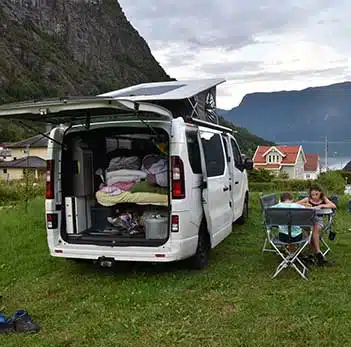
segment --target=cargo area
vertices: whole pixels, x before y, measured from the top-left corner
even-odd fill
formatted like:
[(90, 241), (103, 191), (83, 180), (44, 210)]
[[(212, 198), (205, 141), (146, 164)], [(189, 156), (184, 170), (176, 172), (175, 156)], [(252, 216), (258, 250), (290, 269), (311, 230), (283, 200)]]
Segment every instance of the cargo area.
[(64, 240), (70, 243), (76, 243), (117, 246), (159, 246), (166, 242), (169, 236), (170, 222), (170, 180), (169, 171), (170, 163), (168, 151), (169, 145), (169, 136), (165, 129), (154, 127), (111, 127), (98, 129), (68, 132), (64, 138), (61, 166), (62, 188), (62, 212), (61, 235)]

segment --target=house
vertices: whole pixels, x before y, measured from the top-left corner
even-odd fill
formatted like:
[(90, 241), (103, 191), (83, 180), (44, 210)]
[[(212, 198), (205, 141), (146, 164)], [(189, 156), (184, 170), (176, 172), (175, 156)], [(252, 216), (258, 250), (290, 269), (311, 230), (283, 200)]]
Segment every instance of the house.
[(37, 179), (41, 177), (45, 173), (46, 169), (46, 161), (39, 157), (34, 156), (30, 156), (26, 158), (22, 158), (10, 161), (4, 161), (0, 162), (0, 179), (8, 181), (23, 179), (26, 169), (33, 173), (34, 177)]
[(0, 162), (3, 161), (7, 160), (11, 157), (11, 153), (10, 150), (3, 146), (0, 146)]
[[(7, 144), (7, 148), (11, 151), (11, 160), (15, 160), (23, 158), (27, 156), (38, 157), (44, 160), (48, 159), (47, 158), (47, 152), (48, 138), (40, 134), (21, 141)], [(28, 147), (28, 153), (26, 152)]]
[(305, 155), (306, 159), (306, 162), (304, 166), (304, 178), (307, 179), (317, 179), (321, 171), (320, 168), (320, 158), (318, 154), (307, 154)]
[(345, 172), (351, 172), (351, 161), (349, 161), (344, 167), (342, 170)]
[(279, 145), (281, 146), (258, 146), (253, 157), (254, 168), (258, 169), (260, 168), (269, 170), (277, 175), (281, 173), (286, 173), (289, 178), (304, 179), (304, 167), (306, 160), (305, 155), (303, 149), (301, 145), (291, 146)]

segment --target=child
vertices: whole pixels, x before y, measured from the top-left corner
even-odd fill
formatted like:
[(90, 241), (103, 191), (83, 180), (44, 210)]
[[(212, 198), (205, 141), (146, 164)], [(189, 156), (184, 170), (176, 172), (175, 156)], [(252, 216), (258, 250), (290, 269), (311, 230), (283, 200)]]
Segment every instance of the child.
[[(282, 225), (280, 226), (279, 227), (279, 239), (283, 242), (289, 243), (290, 242), (297, 242), (302, 240), (303, 235), (303, 231), (301, 227), (299, 226), (291, 226), (291, 239), (289, 239), (288, 226), (286, 225)], [(281, 194), (280, 201), (281, 202), (271, 207), (284, 208), (303, 208), (305, 207), (301, 204), (297, 203), (293, 201), (293, 195), (289, 192), (284, 192), (282, 193)], [(291, 247), (289, 248), (292, 252), (296, 247)]]
[[(297, 202), (299, 204), (301, 204), (307, 207), (320, 208), (330, 208), (335, 209), (336, 205), (327, 198), (324, 193), (322, 188), (318, 184), (313, 184), (310, 188), (309, 192), (309, 196)], [(323, 255), (320, 249), (320, 232), (323, 227), (323, 218), (318, 216), (315, 220), (315, 223), (313, 229), (311, 243), (311, 248), (316, 257), (317, 263), (320, 266), (327, 265), (327, 261)]]

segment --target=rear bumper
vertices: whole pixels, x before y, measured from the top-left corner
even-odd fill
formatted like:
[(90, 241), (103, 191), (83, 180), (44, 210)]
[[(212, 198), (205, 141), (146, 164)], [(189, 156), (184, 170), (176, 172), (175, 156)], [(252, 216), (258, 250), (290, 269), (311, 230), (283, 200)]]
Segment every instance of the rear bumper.
[(65, 258), (86, 259), (97, 260), (102, 257), (108, 258), (112, 258), (117, 261), (155, 262), (171, 262), (188, 258), (195, 254), (198, 238), (199, 237), (196, 236), (182, 240), (170, 240), (164, 245), (160, 247), (112, 247), (72, 244), (66, 244), (50, 248), (50, 252), (51, 256)]

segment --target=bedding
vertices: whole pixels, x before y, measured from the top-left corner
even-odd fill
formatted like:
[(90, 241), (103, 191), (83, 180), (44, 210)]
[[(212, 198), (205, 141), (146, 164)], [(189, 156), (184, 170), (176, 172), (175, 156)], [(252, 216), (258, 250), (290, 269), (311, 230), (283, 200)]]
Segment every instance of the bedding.
[(96, 192), (96, 198), (99, 204), (106, 207), (110, 207), (120, 203), (133, 203), (141, 205), (149, 205), (168, 206), (168, 195), (155, 193), (145, 192), (134, 192), (134, 193), (127, 191), (123, 192), (118, 195), (113, 195), (100, 191)]
[(132, 156), (128, 157), (116, 157), (111, 159), (108, 167), (105, 172), (109, 172), (122, 169), (135, 170), (136, 170), (140, 169), (141, 163), (140, 164), (140, 160), (141, 159), (136, 156)]
[(141, 170), (147, 173), (147, 179), (150, 184), (157, 185), (161, 187), (168, 187), (168, 159), (163, 156), (151, 154), (144, 157), (142, 161), (142, 165)]
[(168, 193), (168, 188), (164, 188), (151, 185), (147, 182), (146, 181), (142, 181), (133, 185), (133, 186), (130, 190), (131, 193), (135, 193), (139, 192), (146, 193), (153, 193), (167, 195)]
[(115, 170), (110, 172), (106, 172), (106, 185), (109, 186), (119, 182), (132, 182), (132, 181), (136, 182), (146, 178), (147, 174), (144, 172), (140, 170), (119, 169), (121, 170)]

